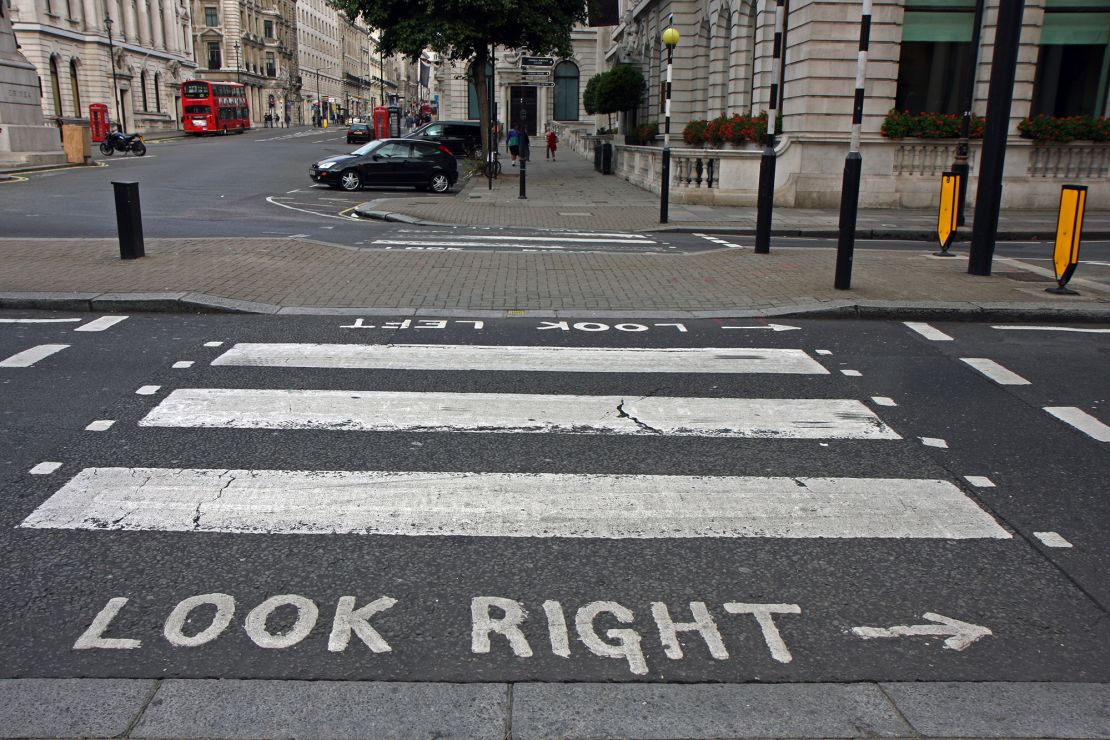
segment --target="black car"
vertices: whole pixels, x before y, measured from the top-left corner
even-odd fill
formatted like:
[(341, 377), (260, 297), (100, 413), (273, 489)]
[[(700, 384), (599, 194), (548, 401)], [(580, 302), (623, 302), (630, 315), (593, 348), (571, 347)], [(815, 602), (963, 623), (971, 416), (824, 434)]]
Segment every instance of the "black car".
[(380, 139), (360, 147), (350, 154), (330, 156), (313, 164), (310, 173), (312, 181), (354, 192), (365, 186), (411, 186), (440, 193), (447, 191), (458, 179), (458, 168), (456, 159), (448, 149), (433, 142), (404, 139)]
[(347, 131), (346, 140), (347, 144), (368, 142), (375, 139), (375, 135), (369, 124), (363, 123), (351, 123)]
[(480, 123), (476, 121), (435, 121), (422, 125), (404, 137), (434, 142), (446, 146), (455, 156), (459, 157), (471, 154), (482, 149)]

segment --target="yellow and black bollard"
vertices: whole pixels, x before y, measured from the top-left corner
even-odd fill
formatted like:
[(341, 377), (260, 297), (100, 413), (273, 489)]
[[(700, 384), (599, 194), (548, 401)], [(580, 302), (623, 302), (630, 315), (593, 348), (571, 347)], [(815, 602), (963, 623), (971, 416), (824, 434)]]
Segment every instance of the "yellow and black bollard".
[(1078, 292), (1066, 287), (1077, 268), (1084, 216), (1087, 186), (1071, 185), (1062, 186), (1056, 238), (1053, 250), (1053, 263), (1055, 275), (1058, 284), (1056, 288), (1047, 288), (1046, 292), (1062, 295), (1078, 295)]
[(960, 175), (955, 172), (944, 172), (942, 178), (937, 225), (937, 236), (942, 251), (934, 253), (934, 256), (945, 257), (952, 257), (956, 256), (948, 251), (955, 237), (957, 229), (959, 212)]

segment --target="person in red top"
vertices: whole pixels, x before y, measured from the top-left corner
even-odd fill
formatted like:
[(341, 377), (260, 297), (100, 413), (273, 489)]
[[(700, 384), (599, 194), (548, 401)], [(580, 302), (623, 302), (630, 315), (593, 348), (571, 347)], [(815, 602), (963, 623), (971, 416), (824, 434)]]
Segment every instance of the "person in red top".
[(553, 129), (549, 129), (546, 134), (546, 158), (550, 158), (552, 161), (556, 161), (557, 139), (556, 133)]

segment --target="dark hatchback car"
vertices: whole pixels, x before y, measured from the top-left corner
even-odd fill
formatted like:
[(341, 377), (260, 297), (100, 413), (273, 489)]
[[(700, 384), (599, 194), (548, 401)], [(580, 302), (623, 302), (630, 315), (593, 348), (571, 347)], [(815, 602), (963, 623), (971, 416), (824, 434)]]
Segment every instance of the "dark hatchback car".
[(311, 178), (315, 182), (350, 191), (356, 191), (366, 186), (409, 186), (441, 193), (447, 191), (458, 180), (458, 165), (452, 153), (441, 145), (430, 142), (405, 139), (380, 139), (360, 147), (350, 154), (330, 156), (313, 164), (310, 171)]
[(346, 141), (348, 144), (369, 142), (375, 139), (375, 135), (369, 124), (363, 123), (352, 123), (347, 130)]
[(482, 149), (480, 123), (476, 121), (435, 121), (422, 125), (404, 137), (434, 142), (445, 146), (457, 157), (465, 156)]

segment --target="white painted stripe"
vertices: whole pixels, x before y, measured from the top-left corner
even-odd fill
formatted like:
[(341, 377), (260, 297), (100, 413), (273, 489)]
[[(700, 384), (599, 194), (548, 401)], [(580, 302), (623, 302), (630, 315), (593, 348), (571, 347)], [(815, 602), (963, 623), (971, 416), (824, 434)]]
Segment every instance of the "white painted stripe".
[(160, 390), (161, 386), (157, 385), (145, 385), (136, 390), (136, 394), (141, 395), (154, 395)]
[(817, 349), (815, 354), (822, 355), (832, 355), (833, 353), (832, 351), (825, 349)]
[(859, 377), (863, 374), (860, 371), (852, 369), (841, 369), (841, 373), (846, 376), (853, 377)]
[(221, 341), (212, 341), (204, 343), (204, 347), (211, 347), (213, 348), (222, 346), (223, 342)]
[(946, 440), (939, 438), (923, 437), (919, 437), (923, 445), (938, 448), (947, 449), (948, 447)]
[(1030, 385), (1029, 381), (1016, 374), (990, 359), (982, 358), (960, 358), (960, 360), (977, 370), (988, 378), (1001, 385)]
[(238, 343), (215, 359), (212, 365), (306, 367), (354, 369), (535, 371), (543, 372), (748, 373), (828, 374), (827, 370), (800, 349), (709, 348), (641, 349), (527, 346), (440, 345), (410, 344), (380, 345), (338, 344), (262, 344)]
[(47, 475), (52, 473), (59, 469), (63, 464), (60, 462), (49, 462), (41, 462), (30, 469), (29, 473), (35, 475)]
[(614, 238), (596, 237), (583, 238), (579, 237), (554, 236), (550, 237), (526, 236), (503, 236), (481, 235), (477, 236), (467, 235), (453, 235), (453, 238), (461, 240), (488, 241), (543, 241), (592, 243), (597, 242), (611, 243), (648, 244), (655, 244), (656, 242), (643, 236)]
[[(1068, 327), (1056, 326), (1040, 326), (1018, 325), (997, 325), (990, 328), (1000, 330), (1052, 331), (1082, 333), (1110, 333), (1110, 329)], [(1089, 262), (1087, 264), (1098, 264)]]
[(22, 324), (51, 323), (63, 323), (80, 322), (84, 319), (76, 318), (61, 318), (39, 319), (22, 319), (0, 318), (0, 323), (7, 324)]
[(1034, 532), (1034, 536), (1038, 538), (1045, 546), (1056, 548), (1071, 548), (1074, 546), (1059, 534), (1053, 531), (1046, 532)]
[(875, 396), (870, 399), (877, 405), (885, 407), (896, 407), (897, 404), (892, 398), (886, 397)]
[(186, 369), (192, 367), (195, 361), (178, 361), (173, 363), (172, 368), (177, 369)]
[[(518, 241), (499, 243), (466, 242), (460, 241), (433, 241), (425, 240), (421, 241), (401, 240), (373, 240), (370, 245), (410, 247), (466, 248), (478, 247), (517, 248), (539, 250), (537, 249), (558, 250), (569, 249), (573, 247), (560, 244), (546, 244), (526, 243)], [(654, 242), (635, 242), (621, 240), (626, 244), (647, 245), (654, 244)], [(563, 240), (569, 242), (576, 240)]]
[(0, 367), (30, 367), (40, 360), (69, 347), (71, 345), (61, 344), (46, 344), (37, 346), (11, 356), (4, 360), (0, 361)]
[(991, 488), (996, 487), (993, 481), (987, 477), (983, 476), (976, 476), (970, 475), (968, 476), (964, 476), (965, 480), (971, 485), (978, 488)]
[(387, 431), (652, 435), (809, 439), (901, 439), (860, 401), (844, 399), (758, 399), (591, 396), (476, 393), (433, 393), (321, 390), (181, 389), (172, 392), (140, 422), (140, 426)]
[(114, 420), (97, 420), (90, 423), (85, 429), (87, 431), (105, 431), (111, 428), (115, 422)]
[(74, 331), (95, 332), (103, 331), (129, 318), (128, 316), (103, 316), (88, 323), (75, 328)]
[(1075, 407), (1044, 407), (1045, 411), (1096, 440), (1102, 442), (1110, 442), (1110, 427), (1103, 423), (1098, 419)]
[(934, 341), (953, 341), (953, 338), (945, 333), (924, 322), (914, 322), (908, 321), (903, 324), (927, 339)]
[(942, 480), (471, 473), (463, 472), (380, 472), (116, 468), (88, 468), (77, 475), (21, 523), (23, 527), (38, 528), (320, 534), (450, 535), (516, 537), (680, 538), (697, 537), (1006, 539), (1011, 536), (952, 483)]

